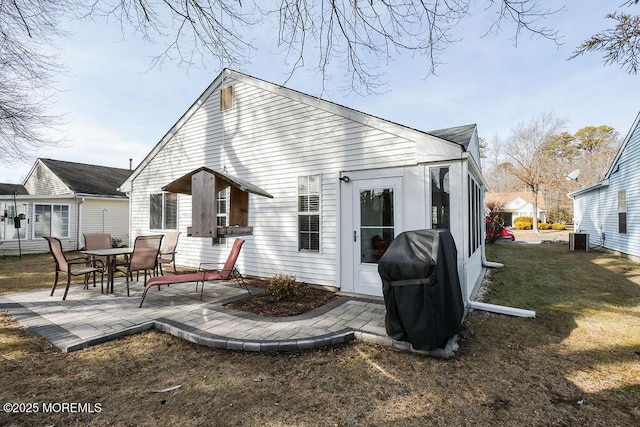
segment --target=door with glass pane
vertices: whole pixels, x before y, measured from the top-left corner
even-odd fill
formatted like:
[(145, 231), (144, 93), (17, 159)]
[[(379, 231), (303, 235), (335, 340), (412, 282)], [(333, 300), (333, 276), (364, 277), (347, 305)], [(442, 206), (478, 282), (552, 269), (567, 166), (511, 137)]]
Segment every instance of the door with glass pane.
[(401, 178), (380, 178), (354, 181), (353, 219), (354, 281), (354, 293), (382, 296), (382, 287), (377, 268), (378, 262), (395, 236), (402, 231), (401, 222), (402, 217), (401, 210)]

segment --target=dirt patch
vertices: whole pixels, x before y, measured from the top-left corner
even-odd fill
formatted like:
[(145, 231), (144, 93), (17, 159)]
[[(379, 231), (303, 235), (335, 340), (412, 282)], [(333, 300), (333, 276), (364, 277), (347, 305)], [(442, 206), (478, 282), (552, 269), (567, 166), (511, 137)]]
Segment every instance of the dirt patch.
[[(263, 316), (274, 317), (283, 317), (299, 315), (320, 307), (336, 299), (337, 295), (333, 292), (325, 289), (319, 288), (304, 284), (300, 284), (294, 297), (277, 301), (272, 300), (266, 293), (251, 296), (247, 298), (232, 302), (226, 306), (237, 310), (249, 312)], [(247, 281), (249, 286), (261, 288), (266, 290), (268, 286), (268, 282), (263, 279), (248, 279)]]

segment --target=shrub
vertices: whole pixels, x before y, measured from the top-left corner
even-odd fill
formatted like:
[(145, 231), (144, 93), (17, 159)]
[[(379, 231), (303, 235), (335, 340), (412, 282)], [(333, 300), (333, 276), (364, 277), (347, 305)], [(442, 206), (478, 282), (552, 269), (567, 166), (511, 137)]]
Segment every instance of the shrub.
[(513, 223), (515, 228), (520, 230), (531, 229), (532, 227), (532, 217), (526, 217), (522, 216), (524, 217), (517, 217), (514, 221)]
[(566, 229), (566, 225), (564, 224), (553, 224), (552, 227), (553, 230), (564, 230)]
[(286, 275), (278, 274), (268, 280), (268, 284), (266, 294), (271, 301), (280, 301), (293, 299), (297, 295), (300, 285), (297, 283), (294, 275)]
[(552, 225), (547, 223), (539, 223), (538, 225), (538, 229), (541, 230), (548, 230), (552, 228)]

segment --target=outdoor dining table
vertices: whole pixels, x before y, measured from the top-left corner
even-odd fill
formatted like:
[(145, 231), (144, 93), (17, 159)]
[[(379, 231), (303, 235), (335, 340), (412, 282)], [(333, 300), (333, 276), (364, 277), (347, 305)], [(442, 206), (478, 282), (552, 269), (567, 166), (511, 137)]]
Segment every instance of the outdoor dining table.
[(99, 249), (81, 251), (83, 254), (97, 256), (103, 256), (107, 258), (107, 267), (108, 271), (107, 280), (107, 293), (113, 293), (114, 289), (115, 262), (118, 255), (128, 255), (133, 252), (133, 248), (127, 247), (121, 248)]

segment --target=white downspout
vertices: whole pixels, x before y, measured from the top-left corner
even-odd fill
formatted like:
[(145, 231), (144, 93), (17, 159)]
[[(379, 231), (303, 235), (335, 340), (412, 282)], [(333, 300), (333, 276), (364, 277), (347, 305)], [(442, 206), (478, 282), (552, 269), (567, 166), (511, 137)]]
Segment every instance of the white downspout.
[[(534, 311), (499, 305), (486, 303), (477, 301), (471, 301), (470, 299), (466, 302), (469, 308), (519, 317), (532, 318), (536, 317), (536, 312)], [(491, 262), (486, 259), (485, 244), (484, 242), (481, 246), (481, 251), (482, 266), (488, 268), (501, 268), (505, 265), (495, 262)], [(486, 225), (483, 218), (482, 225), (482, 236), (486, 236)], [(482, 201), (481, 206), (485, 206), (485, 191), (481, 192)]]
[(82, 198), (78, 198), (77, 195), (75, 196), (77, 208), (77, 212), (76, 217), (77, 215), (76, 234), (76, 250), (80, 250), (81, 249), (80, 244), (80, 239), (82, 231), (81, 228), (82, 220), (81, 222), (82, 209), (82, 205), (86, 199)]

